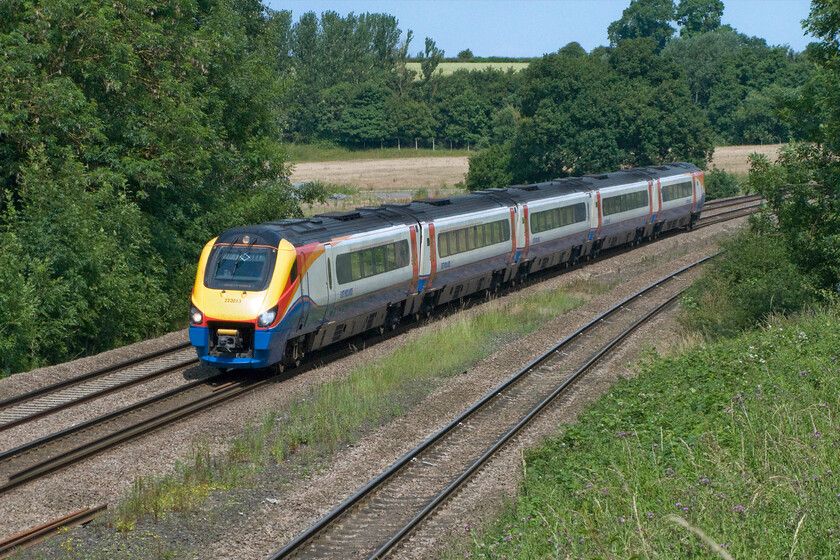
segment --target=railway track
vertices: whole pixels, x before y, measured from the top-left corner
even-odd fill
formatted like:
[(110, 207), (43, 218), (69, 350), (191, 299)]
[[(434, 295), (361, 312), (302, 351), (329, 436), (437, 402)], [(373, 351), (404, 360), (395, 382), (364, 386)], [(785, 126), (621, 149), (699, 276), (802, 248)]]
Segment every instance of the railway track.
[(49, 537), (58, 534), (62, 529), (88, 523), (103, 513), (107, 506), (104, 504), (93, 508), (86, 508), (53, 520), (8, 538), (0, 541), (0, 559), (8, 558), (27, 548), (34, 546)]
[(185, 368), (198, 363), (195, 353), (188, 342), (72, 378), (23, 394), (0, 401), (0, 432), (5, 430), (75, 405), (145, 382), (178, 369)]
[[(591, 369), (633, 331), (671, 304), (689, 284), (685, 279), (690, 270), (708, 259), (703, 259), (657, 282), (617, 305), (551, 349), (490, 393), (463, 414), (404, 457), (328, 515), (273, 556), (272, 560), (291, 558), (381, 558), (400, 543), (503, 447), (581, 376)], [(595, 340), (602, 341), (593, 349)]]

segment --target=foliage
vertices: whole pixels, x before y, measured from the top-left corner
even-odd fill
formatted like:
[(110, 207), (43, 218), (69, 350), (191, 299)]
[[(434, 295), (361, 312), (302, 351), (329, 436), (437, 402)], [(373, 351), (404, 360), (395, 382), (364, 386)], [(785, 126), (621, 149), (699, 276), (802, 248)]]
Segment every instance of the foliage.
[(663, 55), (684, 68), (693, 101), (706, 113), (720, 141), (731, 143), (773, 142), (786, 141), (792, 134), (799, 135), (801, 128), (783, 120), (782, 114), (786, 107), (791, 110), (798, 100), (798, 89), (804, 85), (813, 71), (806, 54), (793, 53), (787, 46), (769, 47), (764, 40), (743, 35), (725, 25), (713, 31), (697, 34), (692, 34), (670, 41), (663, 51)]
[(114, 5), (88, 0), (82, 2), (37, 4), (14, 1), (5, 6), (0, 31), (0, 77), (0, 233), (5, 241), (0, 249), (3, 338), (3, 371), (15, 371), (96, 351), (158, 333), (181, 319), (200, 246), (234, 219), (270, 215), (276, 218), (296, 208), (265, 200), (266, 189), (281, 192), (275, 177), (285, 174), (283, 152), (279, 142), (282, 120), (279, 104), (284, 85), (270, 53), (279, 36), (275, 16), (258, 3), (203, 2), (157, 8), (134, 0)]
[(626, 165), (639, 166), (677, 160), (691, 161), (703, 166), (711, 149), (708, 122), (692, 103), (678, 67), (665, 61), (655, 53), (656, 45), (652, 39), (624, 39), (606, 61), (594, 54), (578, 57), (550, 54), (532, 63), (524, 75), (520, 90), (522, 119), (512, 149), (514, 181), (530, 182), (565, 176), (610, 171)]
[(675, 19), (676, 8), (672, 0), (631, 0), (629, 7), (623, 11), (621, 19), (610, 24), (608, 28), (608, 36), (613, 47), (625, 39), (649, 38), (655, 41), (658, 50), (662, 49), (666, 43), (674, 34), (675, 30), (669, 23)]
[(457, 58), (459, 60), (467, 60), (467, 61), (471, 60), (475, 57), (470, 49), (464, 49), (458, 53)]
[(510, 170), (511, 164), (511, 156), (508, 146), (495, 145), (484, 149), (469, 158), (469, 171), (466, 182), (466, 186), (469, 191), (473, 191), (494, 188), (505, 188), (513, 183), (513, 174)]
[(680, 36), (688, 37), (713, 31), (721, 26), (721, 20), (724, 9), (724, 3), (720, 0), (680, 0), (679, 4), (676, 10), (676, 21), (680, 28)]
[(816, 300), (816, 293), (810, 278), (802, 273), (787, 250), (779, 235), (769, 234), (762, 235), (748, 230), (721, 245), (725, 252), (711, 266), (705, 269), (702, 280), (693, 285), (682, 300), (685, 325), (710, 337), (726, 337), (755, 327), (771, 314), (798, 311)]
[(706, 200), (712, 200), (730, 197), (738, 195), (740, 191), (739, 182), (739, 178), (734, 174), (715, 168), (704, 173), (704, 184), (706, 196)]
[(773, 214), (775, 220), (765, 219), (762, 223), (764, 230), (777, 231), (784, 240), (788, 252), (803, 273), (812, 277), (815, 285), (829, 293), (840, 293), (840, 159), (840, 87), (840, 9), (835, 2), (814, 1), (805, 27), (822, 40), (809, 50), (819, 66), (796, 109), (788, 114), (791, 118), (805, 116), (817, 125), (806, 127), (808, 143), (793, 144), (781, 151), (777, 164), (773, 165), (764, 157), (755, 155), (751, 157), (750, 188), (767, 199), (767, 214)]
[(817, 286), (822, 289), (840, 292), (840, 167), (837, 162), (837, 157), (827, 145), (793, 144), (781, 150), (778, 165), (771, 165), (765, 156), (754, 154), (750, 157), (751, 168), (749, 181), (750, 189), (764, 197), (767, 202), (765, 211), (766, 219), (761, 223), (764, 230), (777, 231), (784, 240), (787, 249), (793, 260), (805, 274), (812, 275)]
[[(516, 498), (508, 504), (503, 517), (477, 530), (475, 520), (462, 520), (467, 538), (444, 558), (717, 558), (720, 549), (738, 559), (791, 558), (832, 558), (840, 553), (837, 519), (840, 514), (840, 484), (837, 479), (838, 441), (836, 421), (840, 386), (840, 318), (835, 310), (771, 323), (766, 329), (735, 340), (704, 346), (677, 358), (650, 357), (638, 369), (638, 378), (623, 379), (544, 446), (523, 457), (523, 482)], [(706, 544), (696, 535), (699, 529), (711, 540)]]

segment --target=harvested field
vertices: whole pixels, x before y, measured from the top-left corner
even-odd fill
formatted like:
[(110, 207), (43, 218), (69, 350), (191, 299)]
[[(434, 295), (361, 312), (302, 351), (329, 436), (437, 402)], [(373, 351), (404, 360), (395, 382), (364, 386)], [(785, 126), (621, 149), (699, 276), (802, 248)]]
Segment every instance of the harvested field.
[[(379, 159), (321, 162), (296, 163), (290, 180), (295, 183), (318, 180), (328, 183), (353, 186), (363, 191), (415, 191), (419, 189), (451, 189), (456, 183), (464, 181), (468, 168), (468, 157), (457, 156), (453, 157), (435, 157)], [(774, 162), (779, 149), (783, 144), (772, 145), (749, 145), (720, 147), (715, 149), (712, 165), (727, 172), (745, 174), (749, 171), (748, 156), (754, 152), (765, 154)]]
[(403, 191), (408, 190), (446, 188), (464, 180), (468, 169), (468, 157), (425, 157), (423, 158), (384, 159), (299, 163), (294, 165), (291, 181), (297, 183), (318, 180), (327, 183), (355, 186), (361, 190)]
[(719, 169), (730, 173), (747, 174), (749, 170), (748, 158), (751, 153), (757, 152), (765, 155), (773, 162), (775, 162), (779, 148), (785, 144), (773, 144), (771, 145), (744, 145), (719, 147), (715, 149), (711, 164)]

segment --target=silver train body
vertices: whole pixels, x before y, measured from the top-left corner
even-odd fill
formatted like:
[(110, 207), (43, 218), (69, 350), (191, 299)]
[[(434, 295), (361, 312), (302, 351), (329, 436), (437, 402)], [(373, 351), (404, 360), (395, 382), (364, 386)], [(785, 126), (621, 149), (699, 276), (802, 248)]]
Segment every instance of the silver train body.
[(544, 269), (595, 256), (604, 249), (645, 240), (677, 228), (690, 228), (700, 215), (705, 199), (702, 171), (689, 163), (671, 164), (485, 191), (443, 199), (429, 199), (318, 215), (310, 219), (288, 220), (231, 229), (207, 244), (201, 256), (192, 297), (190, 339), (202, 361), (219, 368), (257, 368), (298, 362), (305, 354), (369, 330), (393, 327), (406, 317), (423, 314), (437, 306), (479, 292), (490, 291)]

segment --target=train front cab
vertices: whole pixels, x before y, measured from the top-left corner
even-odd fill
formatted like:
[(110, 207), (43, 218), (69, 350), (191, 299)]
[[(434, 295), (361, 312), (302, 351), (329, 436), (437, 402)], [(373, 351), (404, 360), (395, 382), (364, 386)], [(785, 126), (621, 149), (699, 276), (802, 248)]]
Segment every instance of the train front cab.
[(195, 347), (199, 358), (208, 365), (224, 369), (262, 368), (279, 361), (283, 355), (286, 341), (297, 320), (286, 311), (300, 285), (296, 250), (288, 241), (270, 242), (253, 233), (233, 234), (233, 239), (214, 239), (205, 246), (202, 252), (193, 289), (189, 332), (191, 344)]

